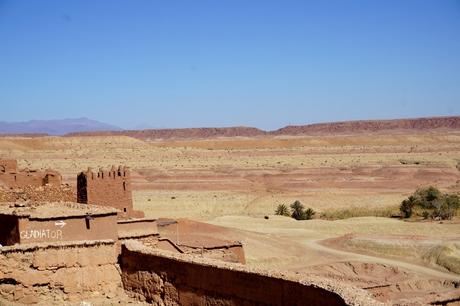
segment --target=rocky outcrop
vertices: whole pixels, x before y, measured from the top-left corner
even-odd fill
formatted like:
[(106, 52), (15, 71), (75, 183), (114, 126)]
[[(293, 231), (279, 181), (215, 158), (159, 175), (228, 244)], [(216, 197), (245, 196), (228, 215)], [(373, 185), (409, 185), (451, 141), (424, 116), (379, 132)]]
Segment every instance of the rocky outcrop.
[(367, 120), (324, 123), (307, 125), (291, 126), (285, 127), (269, 133), (272, 135), (306, 135), (329, 134), (362, 133), (377, 132), (395, 130), (410, 130), (414, 131), (423, 130), (446, 129), (460, 129), (460, 116), (454, 116), (452, 117), (438, 117), (426, 118), (406, 119), (384, 120)]
[(228, 137), (251, 137), (264, 135), (267, 133), (257, 128), (247, 127), (229, 127), (227, 128), (192, 128), (170, 129), (156, 129), (134, 130), (102, 132), (71, 133), (65, 136), (90, 136), (113, 135), (118, 135), (129, 136), (135, 138), (147, 140), (160, 139), (178, 139), (201, 138)]

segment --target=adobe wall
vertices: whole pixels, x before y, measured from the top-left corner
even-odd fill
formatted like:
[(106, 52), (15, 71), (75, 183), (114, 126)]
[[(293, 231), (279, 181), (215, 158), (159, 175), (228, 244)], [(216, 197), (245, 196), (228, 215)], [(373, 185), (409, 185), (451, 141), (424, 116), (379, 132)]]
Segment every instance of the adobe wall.
[(171, 252), (178, 253), (184, 253), (184, 251), (172, 241), (166, 238), (159, 238), (157, 244), (154, 246), (159, 249), (164, 250)]
[(153, 249), (147, 249), (138, 242), (134, 241), (127, 241), (122, 247), (121, 260), (122, 280), (125, 291), (132, 297), (151, 303), (165, 305), (310, 305), (375, 305), (379, 304), (374, 300), (363, 290), (333, 283), (323, 279), (305, 279), (296, 274), (282, 273), (270, 273), (266, 271), (258, 271), (244, 266), (196, 258), (190, 255), (179, 254)]
[[(185, 253), (184, 250), (172, 241), (170, 239), (162, 237), (158, 235), (154, 236), (138, 238), (134, 240), (141, 242), (145, 247), (164, 250), (171, 252), (178, 253)], [(125, 239), (121, 241), (120, 248), (120, 254), (121, 252), (121, 245), (128, 239)]]
[(8, 172), (13, 171), (13, 172), (17, 171), (18, 167), (17, 165), (17, 161), (13, 159), (0, 159), (0, 173), (3, 172)]
[(46, 218), (36, 219), (20, 218), (18, 222), (19, 228), (19, 244), (30, 243), (49, 242), (72, 241), (99, 240), (111, 239), (118, 240), (117, 231), (117, 216), (115, 213), (110, 215), (96, 216), (92, 215), (89, 219), (84, 216), (74, 217)]
[(216, 238), (213, 234), (216, 231), (220, 231), (223, 229), (213, 225), (191, 220), (164, 220), (164, 219), (159, 222), (160, 233), (162, 237), (168, 238), (175, 242), (185, 253), (189, 253), (199, 255), (206, 258), (216, 259), (228, 262), (239, 263), (246, 264), (244, 248), (240, 241), (234, 241)]
[(59, 186), (61, 184), (62, 178), (60, 174), (56, 171), (49, 169), (45, 171), (25, 170), (19, 170), (17, 166), (17, 160), (0, 160), (0, 185), (4, 185), (8, 187), (15, 188), (29, 186), (43, 186), (47, 184), (51, 184)]
[(40, 175), (35, 172), (13, 172), (1, 173), (0, 171), (0, 181), (8, 187), (16, 188), (20, 187), (29, 186), (44, 186), (44, 178)]
[(63, 305), (63, 301), (79, 301), (93, 298), (114, 298), (125, 295), (122, 288), (121, 277), (117, 267), (117, 255), (113, 241), (107, 240), (105, 241), (98, 241), (75, 243), (62, 243), (4, 247), (0, 248), (0, 304), (9, 304), (13, 302), (24, 304), (42, 303), (42, 305)]
[(140, 218), (144, 217), (143, 212), (134, 210), (133, 207), (130, 172), (128, 168), (120, 166), (118, 169), (114, 167), (109, 171), (101, 170), (95, 173), (89, 168), (86, 172), (81, 172), (77, 177), (77, 202), (82, 203), (114, 207), (122, 212), (118, 215), (122, 218)]
[(234, 245), (230, 246), (222, 247), (209, 248), (205, 249), (204, 257), (229, 262), (245, 264), (246, 263), (244, 250), (242, 245)]
[(208, 247), (192, 247), (185, 244), (179, 244), (176, 246), (180, 247), (183, 252), (189, 254), (199, 255), (202, 257), (212, 259), (219, 260), (232, 263), (239, 263), (244, 264), (246, 263), (244, 249), (242, 244), (225, 245)]
[(126, 239), (142, 237), (146, 237), (154, 235), (158, 236), (159, 235), (157, 223), (155, 219), (128, 219), (126, 220), (118, 220), (117, 224), (118, 236), (119, 239)]

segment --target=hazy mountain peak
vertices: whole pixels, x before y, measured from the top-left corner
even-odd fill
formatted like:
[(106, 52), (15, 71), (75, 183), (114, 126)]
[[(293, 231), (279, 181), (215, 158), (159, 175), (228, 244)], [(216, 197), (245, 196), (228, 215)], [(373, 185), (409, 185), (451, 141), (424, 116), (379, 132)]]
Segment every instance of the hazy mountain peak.
[(0, 133), (7, 134), (16, 134), (39, 133), (45, 133), (51, 135), (63, 135), (69, 133), (77, 132), (100, 131), (107, 131), (122, 130), (119, 127), (94, 120), (84, 117), (79, 118), (58, 119), (46, 120), (31, 120), (23, 122), (0, 122)]

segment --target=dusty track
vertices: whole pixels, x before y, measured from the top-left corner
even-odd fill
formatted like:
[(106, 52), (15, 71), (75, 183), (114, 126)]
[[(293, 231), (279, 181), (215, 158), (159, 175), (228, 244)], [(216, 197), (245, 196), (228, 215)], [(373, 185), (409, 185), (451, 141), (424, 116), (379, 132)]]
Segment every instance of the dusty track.
[(376, 263), (380, 264), (393, 266), (408, 270), (416, 273), (431, 277), (439, 278), (447, 280), (460, 281), (460, 275), (448, 272), (445, 272), (426, 267), (420, 265), (412, 264), (406, 262), (379, 257), (359, 254), (335, 249), (321, 244), (321, 240), (307, 240), (302, 242), (310, 248), (319, 251), (335, 255), (339, 257), (344, 261), (356, 261)]
[[(369, 291), (377, 300), (394, 303), (411, 303), (420, 304), (447, 300), (460, 296), (460, 275), (449, 272), (442, 267), (432, 265), (407, 258), (392, 258), (361, 253), (340, 249), (340, 243), (334, 243), (335, 239), (327, 238), (350, 233), (363, 234), (369, 232), (377, 237), (389, 232), (396, 237), (395, 233), (406, 232), (417, 233), (417, 239), (436, 240), (440, 232), (447, 232), (446, 239), (460, 241), (459, 228), (456, 224), (418, 224), (380, 218), (364, 218), (336, 221), (294, 221), (290, 218), (273, 216), (268, 220), (246, 217), (218, 217), (212, 223), (232, 228), (212, 234), (242, 239), (244, 243), (249, 265), (288, 270), (331, 278), (341, 282), (346, 282)], [(407, 237), (399, 234), (400, 239)], [(260, 250), (266, 250), (265, 254)]]

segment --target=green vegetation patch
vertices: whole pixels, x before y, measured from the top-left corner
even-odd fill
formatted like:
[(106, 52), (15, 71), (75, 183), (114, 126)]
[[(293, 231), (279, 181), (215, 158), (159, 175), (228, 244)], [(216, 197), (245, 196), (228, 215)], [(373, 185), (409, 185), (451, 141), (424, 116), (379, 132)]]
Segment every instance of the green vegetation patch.
[(347, 208), (339, 209), (328, 210), (321, 213), (321, 219), (332, 220), (336, 220), (352, 218), (357, 217), (390, 217), (399, 216), (398, 206), (373, 207), (364, 207), (361, 206), (357, 207), (351, 207)]
[(457, 214), (460, 207), (460, 198), (458, 195), (454, 194), (443, 193), (433, 186), (429, 186), (429, 187), (417, 189), (414, 193), (402, 202), (400, 206), (400, 213), (403, 218), (410, 218), (414, 216), (424, 217), (424, 219), (445, 220), (450, 220)]
[(290, 205), (290, 209), (284, 204), (280, 204), (275, 211), (275, 215), (289, 216), (297, 220), (309, 220), (313, 218), (316, 213), (313, 209), (309, 208), (305, 209), (304, 205), (299, 201), (297, 200)]

